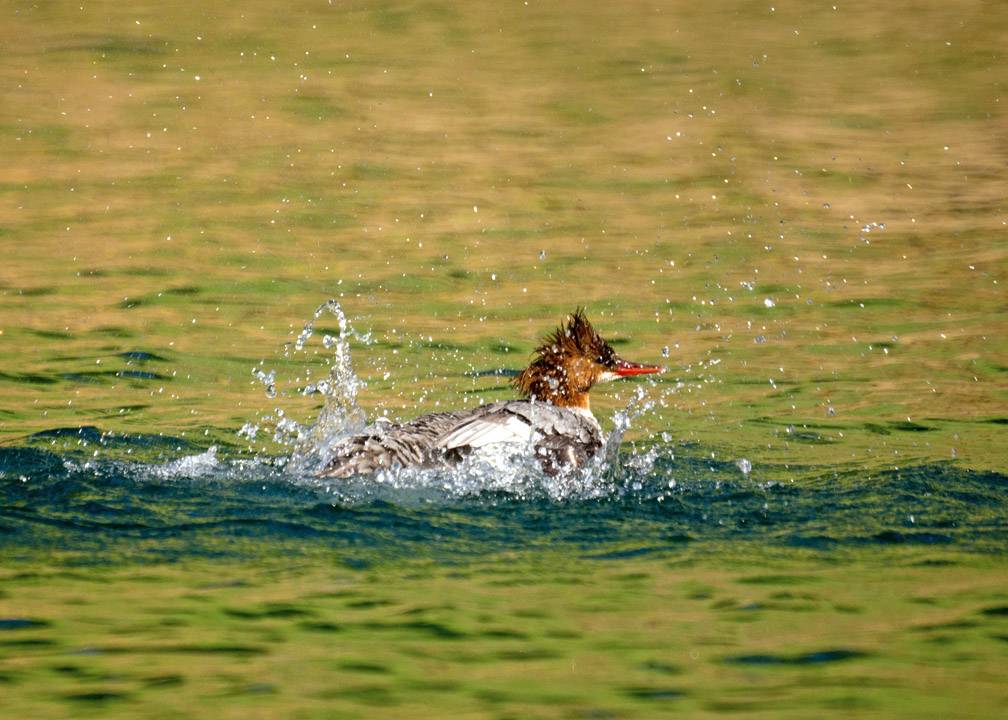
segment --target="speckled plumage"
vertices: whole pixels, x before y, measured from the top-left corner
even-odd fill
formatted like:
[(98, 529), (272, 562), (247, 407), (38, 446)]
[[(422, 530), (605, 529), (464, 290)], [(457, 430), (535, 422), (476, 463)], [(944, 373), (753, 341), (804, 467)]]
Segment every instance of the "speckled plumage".
[(526, 399), (493, 403), (468, 411), (424, 415), (406, 423), (378, 423), (362, 433), (337, 442), (319, 475), (330, 477), (347, 477), (400, 467), (436, 468), (455, 465), (478, 449), (507, 443), (518, 449), (531, 448), (545, 473), (554, 474), (584, 466), (605, 446), (601, 428), (589, 409), (588, 392), (595, 383), (620, 377), (662, 371), (658, 366), (644, 366), (622, 360), (595, 330), (580, 309), (539, 345), (529, 366), (515, 379), (514, 386)]
[(333, 448), (331, 458), (320, 474), (327, 477), (348, 477), (359, 474), (369, 474), (384, 469), (409, 466), (425, 468), (449, 467), (457, 464), (475, 450), (500, 442), (528, 442), (545, 473), (556, 474), (567, 468), (582, 467), (605, 445), (599, 424), (589, 412), (531, 400), (514, 400), (486, 405), (467, 412), (453, 412), (424, 415), (406, 423), (379, 423), (362, 434), (345, 439)]

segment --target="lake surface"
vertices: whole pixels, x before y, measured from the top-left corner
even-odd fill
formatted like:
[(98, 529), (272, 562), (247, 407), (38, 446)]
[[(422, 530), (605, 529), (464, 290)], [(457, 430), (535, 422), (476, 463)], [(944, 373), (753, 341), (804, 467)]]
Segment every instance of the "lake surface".
[[(208, 10), (179, 4), (7, 4), (0, 28), (0, 715), (14, 717), (586, 717), (996, 717), (1008, 703), (1008, 226), (1007, 9), (987, 4), (744, 4), (252, 3)], [(509, 383), (539, 339), (579, 305), (627, 359), (668, 365), (665, 375), (595, 388), (592, 409), (621, 445), (607, 465), (561, 480), (475, 468), (334, 482), (314, 478), (310, 460), (341, 423), (461, 407), (513, 397)]]

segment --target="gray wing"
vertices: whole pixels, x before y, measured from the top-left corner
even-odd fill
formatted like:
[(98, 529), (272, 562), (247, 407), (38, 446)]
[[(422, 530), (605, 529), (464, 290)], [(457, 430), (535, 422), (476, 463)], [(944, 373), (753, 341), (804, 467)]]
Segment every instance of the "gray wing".
[(567, 408), (541, 403), (523, 403), (524, 407), (515, 409), (527, 417), (534, 426), (538, 436), (535, 445), (535, 453), (544, 472), (549, 475), (555, 475), (584, 466), (601, 450), (604, 444), (601, 428), (593, 416)]
[(455, 427), (466, 414), (454, 412), (423, 415), (406, 424), (379, 423), (370, 427), (363, 433), (344, 439), (332, 448), (330, 458), (318, 475), (326, 477), (339, 477), (344, 478), (359, 474), (370, 474), (383, 469), (412, 466), (429, 467), (450, 463), (455, 460), (446, 452), (437, 448), (437, 439)]
[(511, 406), (515, 405), (520, 407), (521, 403), (505, 402), (491, 404), (478, 408), (467, 415), (456, 425), (438, 439), (437, 445), (446, 450), (463, 450), (467, 452), (474, 449), (497, 443), (526, 443), (531, 439), (533, 431), (532, 424), (526, 416), (514, 410)]
[(348, 477), (395, 467), (442, 467), (456, 464), (475, 449), (496, 443), (533, 442), (536, 456), (545, 472), (554, 475), (571, 468), (584, 466), (604, 444), (600, 428), (594, 418), (572, 410), (545, 403), (517, 400), (490, 404), (468, 412), (441, 413), (421, 416), (408, 423), (373, 426), (366, 432), (343, 440), (332, 449), (332, 455), (320, 475), (330, 477)]
[(572, 468), (582, 467), (605, 445), (600, 426), (592, 415), (542, 402), (534, 403), (524, 400), (517, 400), (491, 404), (475, 411), (439, 440), (439, 445), (447, 450), (464, 448), (466, 453), (478, 447), (495, 442), (532, 441), (535, 454), (544, 472), (555, 475)]

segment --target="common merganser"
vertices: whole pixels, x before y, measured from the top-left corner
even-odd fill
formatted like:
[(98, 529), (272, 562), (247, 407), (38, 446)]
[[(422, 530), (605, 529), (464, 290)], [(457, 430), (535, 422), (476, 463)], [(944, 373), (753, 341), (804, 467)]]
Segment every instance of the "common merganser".
[(360, 434), (343, 439), (332, 448), (320, 476), (343, 478), (398, 467), (436, 468), (456, 465), (475, 451), (496, 450), (504, 443), (516, 450), (531, 447), (544, 472), (553, 475), (583, 466), (605, 446), (601, 427), (589, 408), (589, 392), (594, 384), (630, 376), (662, 372), (665, 368), (624, 361), (590, 324), (582, 309), (577, 310), (535, 350), (531, 364), (513, 380), (513, 386), (525, 399), (497, 402), (471, 410), (423, 415), (407, 423), (378, 422)]

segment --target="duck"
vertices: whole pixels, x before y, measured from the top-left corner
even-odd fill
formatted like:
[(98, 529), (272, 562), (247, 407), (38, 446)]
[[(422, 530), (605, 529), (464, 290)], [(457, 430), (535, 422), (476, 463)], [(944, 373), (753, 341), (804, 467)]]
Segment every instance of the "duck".
[(553, 477), (587, 466), (606, 446), (601, 426), (590, 409), (589, 393), (595, 385), (630, 377), (665, 372), (662, 366), (631, 362), (621, 358), (592, 325), (582, 308), (578, 308), (537, 346), (527, 367), (515, 376), (512, 384), (520, 398), (486, 404), (472, 409), (425, 414), (406, 422), (377, 422), (355, 435), (339, 439), (329, 450), (317, 475), (329, 478), (346, 478), (400, 468), (451, 468), (472, 456), (490, 453), (531, 453), (544, 473)]

